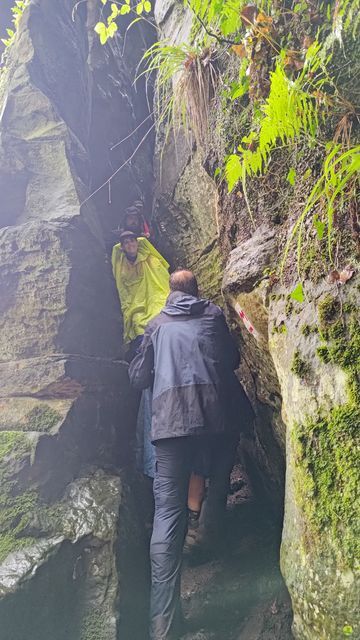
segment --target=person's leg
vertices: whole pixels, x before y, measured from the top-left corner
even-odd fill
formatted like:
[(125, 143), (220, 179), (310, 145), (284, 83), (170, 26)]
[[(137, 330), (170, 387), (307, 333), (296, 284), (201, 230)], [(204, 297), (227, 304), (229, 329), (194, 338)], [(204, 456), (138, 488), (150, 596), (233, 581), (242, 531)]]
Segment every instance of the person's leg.
[(212, 543), (216, 542), (222, 527), (226, 509), (227, 499), (230, 487), (230, 477), (235, 460), (237, 447), (239, 440), (238, 433), (225, 436), (215, 436), (213, 440), (212, 457), (210, 469), (209, 484), (207, 492), (207, 497), (204, 503), (201, 515), (201, 528), (202, 536), (206, 542)]
[(155, 448), (151, 441), (152, 406), (152, 391), (149, 387), (142, 392), (143, 406), (143, 473), (153, 479), (155, 475)]
[(202, 504), (205, 494), (205, 479), (202, 475), (198, 475), (193, 472), (190, 477), (189, 487), (188, 494), (188, 508), (190, 511), (200, 513)]
[(192, 453), (192, 445), (191, 438), (176, 438), (156, 442), (156, 467), (154, 484), (155, 511), (153, 532), (150, 545), (150, 552), (152, 577), (150, 613), (150, 640), (170, 640), (177, 624), (181, 618), (180, 597), (180, 585), (182, 552), (187, 523), (187, 503), (189, 479), (191, 469)]

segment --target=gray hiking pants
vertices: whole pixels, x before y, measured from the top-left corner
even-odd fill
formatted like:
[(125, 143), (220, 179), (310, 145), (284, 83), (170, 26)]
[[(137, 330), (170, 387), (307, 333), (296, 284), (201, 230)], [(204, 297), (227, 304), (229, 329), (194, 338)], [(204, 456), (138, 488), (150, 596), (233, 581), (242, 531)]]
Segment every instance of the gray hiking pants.
[(152, 577), (150, 615), (150, 640), (177, 640), (181, 634), (182, 616), (180, 598), (180, 589), (182, 553), (187, 527), (187, 501), (189, 480), (191, 471), (200, 455), (207, 451), (212, 461), (211, 465), (209, 494), (211, 517), (217, 519), (225, 508), (231, 470), (237, 442), (233, 437), (215, 436), (209, 438), (205, 437), (183, 437), (161, 440), (156, 443), (156, 468), (153, 488), (154, 492), (155, 510), (153, 532), (150, 545), (150, 553)]

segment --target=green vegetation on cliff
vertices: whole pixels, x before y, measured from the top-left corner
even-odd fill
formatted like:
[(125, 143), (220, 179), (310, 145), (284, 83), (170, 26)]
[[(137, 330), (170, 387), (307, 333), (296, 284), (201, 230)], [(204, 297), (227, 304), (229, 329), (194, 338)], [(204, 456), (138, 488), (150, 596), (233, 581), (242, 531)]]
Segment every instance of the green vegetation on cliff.
[(327, 342), (318, 349), (318, 354), (326, 364), (331, 363), (344, 369), (348, 376), (348, 400), (345, 404), (333, 407), (330, 411), (320, 410), (317, 416), (308, 416), (302, 424), (297, 424), (292, 433), (297, 467), (296, 488), (299, 501), (307, 518), (307, 537), (309, 545), (316, 544), (316, 539), (328, 530), (342, 566), (354, 566), (360, 556), (360, 501), (359, 497), (360, 457), (360, 327), (356, 314), (342, 315), (340, 300), (327, 294), (319, 304), (318, 311), (321, 334)]
[(25, 534), (29, 519), (37, 501), (37, 494), (33, 491), (18, 492), (13, 479), (17, 465), (22, 463), (31, 455), (31, 445), (25, 433), (11, 431), (7, 432), (3, 431), (0, 434), (0, 484), (1, 488), (0, 495), (0, 562), (11, 552), (26, 546), (32, 542), (32, 538)]
[[(243, 0), (185, 0), (184, 4), (194, 17), (189, 42), (158, 40), (144, 53), (138, 76), (157, 73), (156, 96), (154, 113), (157, 129), (166, 128), (165, 142), (170, 131), (180, 129), (188, 133), (193, 148), (192, 132), (198, 148), (209, 149), (210, 140), (217, 136), (222, 111), (226, 114), (222, 136), (226, 146), (212, 163), (213, 174), (220, 188), (225, 177), (230, 192), (237, 187), (246, 204), (251, 224), (256, 224), (250, 190), (255, 189), (265, 173), (287, 182), (289, 200), (292, 192), (302, 204), (295, 209), (291, 229), (284, 247), (280, 268), (282, 273), (292, 255), (291, 247), (296, 246), (298, 273), (308, 275), (307, 261), (300, 259), (316, 246), (315, 257), (320, 252), (325, 263), (332, 264), (339, 253), (339, 246), (354, 245), (353, 226), (357, 224), (354, 214), (360, 167), (357, 96), (343, 77), (349, 51), (355, 59), (356, 39), (360, 23), (359, 0), (340, 0), (336, 2), (297, 2), (282, 3), (260, 0), (251, 4)], [(118, 19), (127, 14), (134, 15), (131, 27), (142, 17), (148, 22), (151, 3), (135, 0), (113, 3), (109, 0), (98, 0), (101, 5), (101, 20), (95, 28), (103, 43), (116, 34)], [(214, 106), (216, 111), (214, 132), (212, 131)]]

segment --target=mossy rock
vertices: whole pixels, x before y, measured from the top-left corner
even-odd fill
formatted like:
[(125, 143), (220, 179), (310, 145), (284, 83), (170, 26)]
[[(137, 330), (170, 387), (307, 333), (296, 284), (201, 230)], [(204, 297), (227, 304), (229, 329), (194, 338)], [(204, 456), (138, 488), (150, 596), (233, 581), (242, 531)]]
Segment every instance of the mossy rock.
[(26, 546), (32, 542), (32, 538), (24, 534), (33, 510), (37, 502), (37, 495), (33, 490), (19, 491), (16, 485), (16, 468), (18, 464), (30, 457), (32, 445), (27, 435), (21, 432), (9, 431), (10, 432), (0, 431), (0, 484), (1, 488), (0, 497), (0, 563), (9, 553)]

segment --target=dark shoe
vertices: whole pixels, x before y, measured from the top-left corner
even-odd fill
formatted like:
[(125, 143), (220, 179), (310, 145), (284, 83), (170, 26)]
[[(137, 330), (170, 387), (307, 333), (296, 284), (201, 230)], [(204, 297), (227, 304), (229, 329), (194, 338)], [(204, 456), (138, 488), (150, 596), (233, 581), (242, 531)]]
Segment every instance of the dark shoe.
[(185, 539), (184, 546), (183, 550), (185, 555), (192, 553), (193, 548), (197, 545), (197, 535), (199, 528), (200, 512), (195, 511), (188, 509), (188, 528), (187, 533)]

